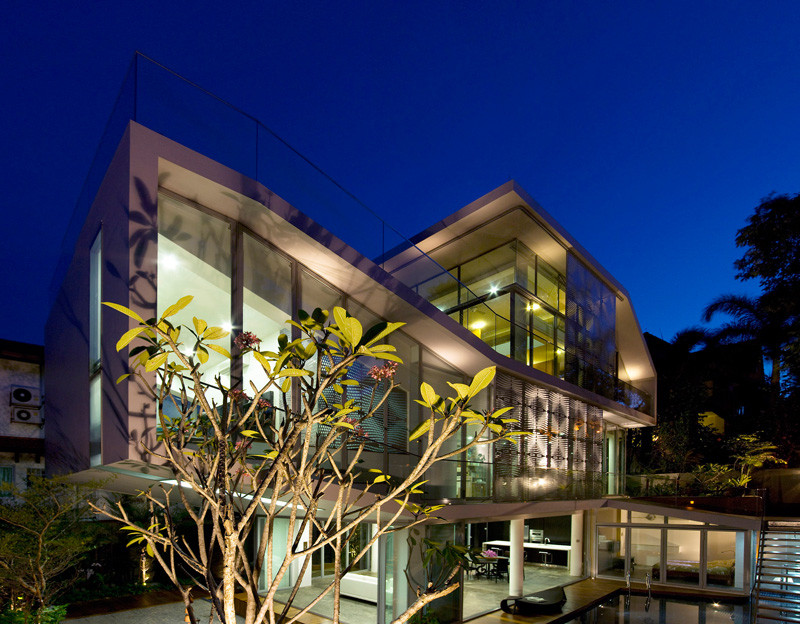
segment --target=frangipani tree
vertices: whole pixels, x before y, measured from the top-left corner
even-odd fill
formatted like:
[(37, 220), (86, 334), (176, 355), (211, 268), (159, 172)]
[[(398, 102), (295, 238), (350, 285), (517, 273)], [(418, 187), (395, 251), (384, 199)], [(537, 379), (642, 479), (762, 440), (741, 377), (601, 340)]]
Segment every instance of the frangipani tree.
[[(123, 505), (98, 511), (125, 524), (134, 542), (142, 542), (183, 595), (188, 613), (193, 618), (190, 593), (193, 586), (209, 592), (215, 614), (226, 624), (235, 623), (234, 593), (246, 602), (246, 624), (297, 621), (326, 595), (333, 593), (333, 622), (339, 622), (340, 579), (360, 561), (382, 534), (426, 522), (441, 506), (425, 506), (414, 500), (425, 482), (425, 472), (435, 463), (459, 455), (477, 444), (513, 439), (522, 433), (507, 431), (506, 407), (492, 413), (472, 409), (470, 403), (494, 379), (494, 367), (480, 371), (469, 385), (451, 382), (452, 397), (442, 398), (425, 382), (420, 389), (425, 416), (408, 438), (424, 440), (424, 449), (404, 476), (387, 475), (379, 469), (359, 470), (366, 442), (363, 424), (380, 410), (396, 385), (394, 375), (400, 359), (385, 339), (404, 324), (381, 322), (367, 329), (340, 307), (300, 314), (297, 321), (289, 320), (295, 339), (280, 335), (274, 350), (260, 350), (260, 339), (245, 331), (233, 341), (240, 354), (250, 353), (264, 372), (266, 383), (246, 389), (226, 387), (218, 377), (212, 387), (201, 379), (210, 350), (232, 357), (217, 341), (228, 338), (228, 332), (194, 317), (192, 327), (173, 325), (170, 319), (192, 302), (188, 295), (164, 311), (160, 318), (147, 320), (122, 305), (106, 304), (138, 322), (117, 343), (118, 352), (132, 344), (130, 374), (138, 378), (157, 404), (160, 434), (156, 445), (145, 448), (154, 462), (168, 465), (175, 479), (157, 485), (142, 493), (149, 505), (150, 522), (137, 525)], [(290, 608), (314, 553), (329, 546), (334, 550), (333, 578), (314, 601), (290, 615)], [(425, 604), (458, 588), (457, 582), (418, 591), (418, 598), (397, 621), (406, 621)], [(194, 522), (197, 534), (190, 538), (177, 532), (174, 509), (183, 509)], [(444, 452), (444, 445), (468, 425), (479, 425), (470, 442)], [(353, 377), (353, 365), (358, 361), (385, 361), (369, 369), (372, 385)], [(293, 565), (296, 579), (288, 600), (275, 603), (277, 588), (288, 575)], [(356, 530), (364, 521), (375, 524), (371, 537), (354, 550)], [(277, 544), (276, 519), (288, 520), (288, 538)], [(250, 553), (248, 538), (258, 532), (255, 556)], [(280, 397), (277, 407), (263, 398), (268, 391)], [(360, 387), (361, 405), (348, 395), (356, 386)], [(179, 577), (189, 574), (193, 585), (182, 588)], [(275, 551), (286, 553), (284, 558), (273, 564)], [(267, 583), (259, 594), (259, 578)]]

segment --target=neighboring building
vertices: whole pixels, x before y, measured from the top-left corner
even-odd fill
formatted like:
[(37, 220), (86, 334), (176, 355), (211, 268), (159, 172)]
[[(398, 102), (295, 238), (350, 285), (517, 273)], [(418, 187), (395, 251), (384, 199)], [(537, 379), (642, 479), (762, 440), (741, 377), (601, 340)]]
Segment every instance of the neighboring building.
[(7, 340), (0, 340), (0, 390), (7, 399), (0, 409), (0, 485), (12, 483), (19, 489), (25, 489), (29, 478), (44, 475), (44, 417), (42, 401), (43, 346)]
[[(513, 405), (519, 428), (533, 432), (519, 446), (499, 445), (491, 452), (440, 464), (427, 476), (426, 497), (451, 503), (441, 514), (451, 523), (430, 527), (431, 535), (479, 546), (489, 542), (503, 549), (524, 533), (526, 547), (509, 552), (512, 571), (525, 555), (531, 562), (560, 564), (563, 582), (592, 575), (642, 578), (659, 563), (663, 582), (687, 582), (671, 578), (666, 558), (676, 548), (705, 562), (732, 551), (724, 586), (738, 593), (749, 590), (753, 524), (748, 518), (709, 519), (694, 511), (654, 512), (653, 507), (608, 497), (622, 494), (627, 428), (655, 425), (655, 372), (626, 290), (515, 182), (508, 182), (420, 234), (412, 242), (365, 256), (298, 209), (312, 207), (319, 196), (281, 177), (293, 175), (279, 159), (252, 168), (211, 148), (203, 154), (168, 138), (170, 124), (155, 131), (132, 119), (111, 141), (117, 148), (79, 221), (75, 245), (58, 277), (45, 339), (49, 471), (116, 474), (112, 488), (129, 489), (170, 476), (148, 463), (140, 442), (154, 439), (157, 424), (152, 401), (132, 382), (114, 383), (126, 370), (125, 354), (115, 352), (116, 339), (128, 329), (128, 318), (100, 305), (100, 301), (118, 302), (150, 318), (185, 294), (197, 295), (185, 322), (195, 315), (217, 325), (253, 331), (269, 345), (286, 329), (285, 319), (300, 310), (342, 305), (364, 322), (381, 318), (408, 323), (392, 340), (405, 363), (398, 376), (403, 388), (388, 402), (383, 426), (368, 431), (373, 445), (364, 456), (367, 462), (399, 476), (421, 442), (408, 443), (407, 435), (423, 416), (412, 395), (424, 380), (445, 395), (448, 381), (464, 381), (486, 366), (497, 365), (497, 379), (482, 399), (484, 407)], [(388, 587), (389, 612), (402, 610), (409, 592), (402, 572), (405, 541), (394, 538), (394, 568), (379, 568), (377, 555), (368, 566), (377, 573), (377, 587)], [(228, 383), (258, 381), (258, 372), (248, 359), (229, 361), (212, 353), (206, 372)], [(488, 609), (481, 589), (468, 585), (449, 599), (453, 610), (439, 615), (443, 622)], [(353, 212), (341, 228), (361, 228), (371, 214)], [(305, 582), (325, 574), (326, 559), (316, 558)], [(688, 583), (702, 587), (715, 585), (715, 579), (699, 572)], [(524, 580), (513, 572), (512, 587)]]

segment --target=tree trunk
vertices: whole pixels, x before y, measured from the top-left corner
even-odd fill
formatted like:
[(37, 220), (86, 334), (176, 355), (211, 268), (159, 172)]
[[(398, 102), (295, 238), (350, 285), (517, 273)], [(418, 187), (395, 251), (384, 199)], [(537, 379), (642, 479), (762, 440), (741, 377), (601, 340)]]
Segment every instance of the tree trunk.
[(236, 587), (235, 573), (237, 546), (237, 540), (235, 535), (226, 533), (225, 538), (225, 551), (223, 555), (223, 594), (224, 624), (236, 624), (235, 601), (235, 585)]

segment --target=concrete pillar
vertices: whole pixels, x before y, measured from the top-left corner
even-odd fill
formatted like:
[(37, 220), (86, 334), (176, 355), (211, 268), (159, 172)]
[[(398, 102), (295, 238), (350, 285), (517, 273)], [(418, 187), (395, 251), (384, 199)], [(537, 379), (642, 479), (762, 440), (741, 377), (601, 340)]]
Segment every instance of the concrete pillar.
[(524, 519), (510, 520), (510, 538), (509, 561), (509, 596), (523, 596), (524, 554)]
[(569, 558), (570, 576), (582, 576), (583, 572), (584, 548), (583, 540), (584, 526), (584, 511), (580, 511), (571, 514), (571, 538), (570, 542), (571, 548)]

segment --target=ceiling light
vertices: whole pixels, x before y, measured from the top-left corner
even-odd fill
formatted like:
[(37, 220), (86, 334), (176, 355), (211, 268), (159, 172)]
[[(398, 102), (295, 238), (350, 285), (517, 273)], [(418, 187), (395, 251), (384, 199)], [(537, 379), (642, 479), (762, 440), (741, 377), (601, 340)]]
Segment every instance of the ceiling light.
[(479, 320), (477, 321), (476, 321), (470, 325), (470, 329), (476, 330), (480, 330), (486, 327), (487, 322), (483, 320)]
[(162, 256), (159, 262), (159, 266), (166, 269), (171, 270), (176, 270), (180, 265), (180, 261), (174, 254), (166, 253), (162, 255)]

